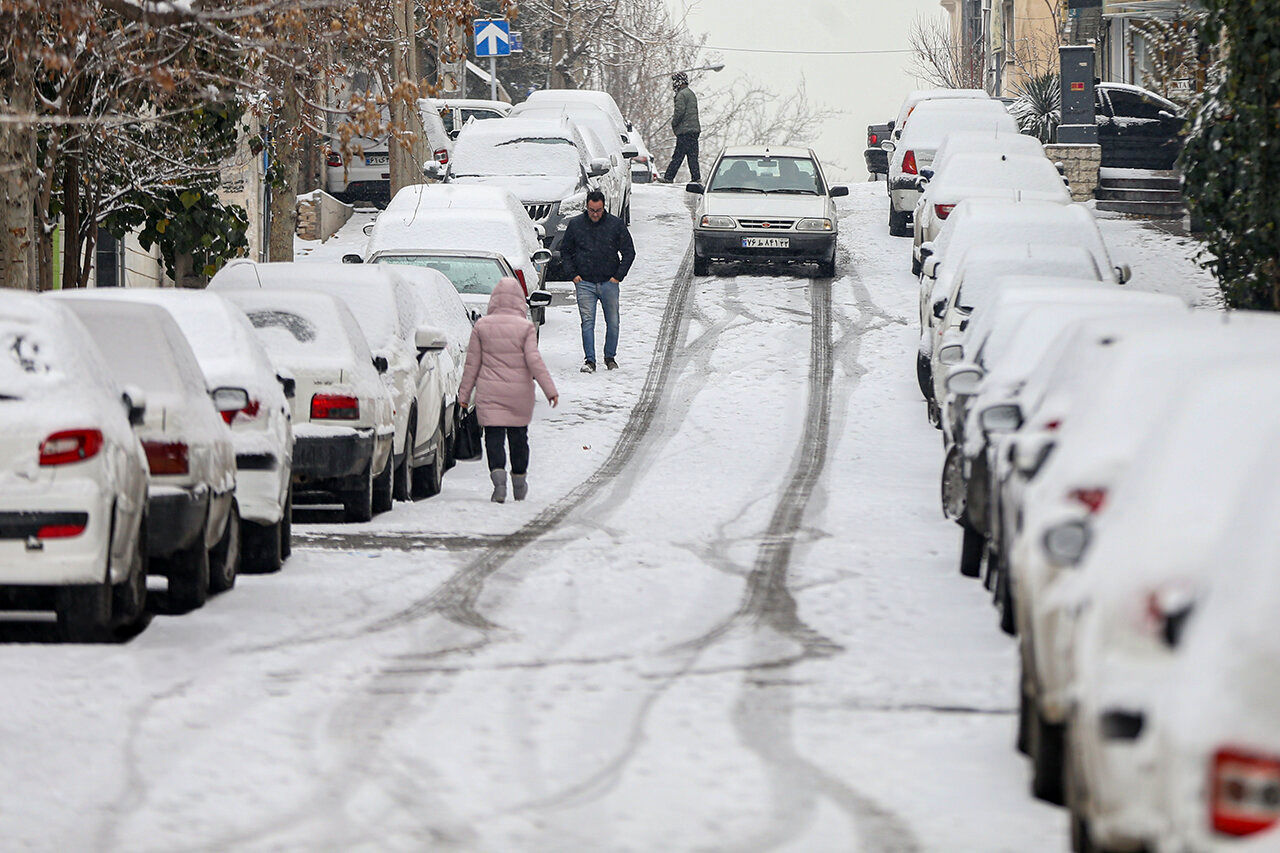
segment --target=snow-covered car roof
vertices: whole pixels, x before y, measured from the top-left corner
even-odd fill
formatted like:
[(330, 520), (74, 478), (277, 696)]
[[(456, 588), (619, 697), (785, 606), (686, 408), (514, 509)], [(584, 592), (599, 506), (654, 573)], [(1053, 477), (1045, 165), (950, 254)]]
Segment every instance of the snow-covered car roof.
[(602, 110), (589, 103), (573, 103), (547, 104), (526, 102), (513, 108), (509, 115), (513, 118), (546, 119), (554, 120), (563, 115), (579, 126), (581, 130), (594, 132), (606, 152), (620, 152), (623, 144), (616, 122)]
[(525, 223), (503, 210), (483, 210), (432, 209), (419, 211), (409, 216), (393, 216), (386, 212), (377, 221), (366, 248), (366, 259), (375, 260), (382, 254), (434, 250), (474, 249), (500, 252), (515, 266), (521, 265), (530, 253), (527, 234), (522, 234), (522, 229), (531, 229), (527, 214), (521, 211)]
[(720, 157), (786, 157), (806, 159), (817, 159), (811, 149), (794, 146), (753, 145), (751, 146), (728, 146), (723, 149)]
[(1067, 204), (1071, 201), (1070, 193), (1053, 164), (1041, 154), (1031, 156), (1011, 155), (998, 152), (965, 152), (953, 154), (929, 185), (926, 192), (931, 203), (953, 203), (965, 197), (987, 196), (992, 197), (1002, 194), (1020, 193), (1022, 198), (1030, 197)]
[(441, 105), (456, 108), (489, 108), (504, 113), (511, 111), (512, 105), (504, 101), (484, 99), (456, 98), (435, 98), (434, 101)]
[(1039, 200), (1015, 201), (1004, 199), (969, 198), (959, 202), (945, 222), (935, 242), (935, 253), (943, 264), (952, 265), (958, 256), (953, 253), (973, 245), (992, 242), (1047, 243), (1079, 245), (1090, 249), (1110, 270), (1112, 266), (1109, 254), (1091, 210), (1079, 204), (1058, 204)]
[(554, 89), (542, 89), (531, 92), (524, 103), (541, 105), (553, 103), (590, 104), (600, 109), (612, 117), (621, 132), (626, 131), (626, 121), (613, 97), (608, 93), (596, 90)]
[(967, 131), (979, 131), (1009, 133), (1018, 133), (1018, 124), (998, 100), (931, 100), (918, 105), (906, 123), (897, 145), (896, 151), (937, 149), (945, 137), (951, 133)]
[(396, 265), (396, 273), (414, 287), (421, 301), (423, 315), (420, 319), (423, 324), (435, 326), (445, 330), (451, 344), (458, 344), (464, 349), (469, 341), (472, 327), (466, 307), (453, 283), (443, 274), (433, 269), (408, 265)]
[(1044, 155), (1044, 146), (1037, 138), (1021, 133), (1016, 133), (993, 131), (956, 131), (944, 136), (936, 152), (932, 167), (936, 173), (940, 174), (946, 163), (947, 157), (963, 152), (993, 152), (1025, 156)]
[(964, 253), (956, 272), (954, 302), (961, 307), (973, 309), (984, 307), (1007, 282), (1008, 277), (1020, 275), (1025, 276), (1103, 280), (1104, 274), (1091, 253), (1084, 248), (1043, 244), (1024, 244), (1002, 245), (977, 245)]
[(508, 117), (467, 124), (456, 139), (450, 166), (452, 177), (505, 175), (558, 176), (577, 176), (588, 158), (585, 143), (577, 127), (566, 118), (556, 121)]
[(989, 100), (990, 96), (984, 89), (930, 89), (928, 90), (916, 90), (909, 93), (904, 100), (895, 121), (895, 128), (900, 128), (916, 106), (923, 102), (935, 100)]
[(379, 217), (378, 222), (384, 217), (411, 217), (414, 213), (424, 210), (452, 209), (469, 210), (505, 210), (518, 219), (522, 216), (528, 217), (522, 202), (504, 187), (490, 184), (455, 184), (437, 183), (409, 185), (397, 192)]

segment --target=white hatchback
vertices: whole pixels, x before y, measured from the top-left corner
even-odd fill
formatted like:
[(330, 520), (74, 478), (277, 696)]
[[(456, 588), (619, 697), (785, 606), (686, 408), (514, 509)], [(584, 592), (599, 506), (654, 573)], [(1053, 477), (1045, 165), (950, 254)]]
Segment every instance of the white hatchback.
[(15, 291), (0, 293), (0, 600), (6, 608), (56, 611), (61, 636), (74, 641), (98, 639), (107, 628), (136, 620), (142, 614), (146, 593), (146, 517), (148, 474), (146, 457), (130, 424), (141, 420), (145, 393), (135, 387), (124, 393), (103, 365), (104, 360), (81, 323), (60, 303)]

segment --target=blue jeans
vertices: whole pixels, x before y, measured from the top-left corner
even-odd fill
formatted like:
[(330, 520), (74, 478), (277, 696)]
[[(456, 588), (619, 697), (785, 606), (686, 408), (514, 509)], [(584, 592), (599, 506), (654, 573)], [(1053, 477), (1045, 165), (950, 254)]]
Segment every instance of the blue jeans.
[(597, 302), (602, 304), (606, 328), (604, 348), (604, 357), (611, 360), (616, 354), (619, 332), (619, 283), (609, 281), (594, 283), (583, 280), (575, 285), (577, 302), (580, 314), (583, 345), (586, 360), (594, 363), (596, 359), (594, 334)]

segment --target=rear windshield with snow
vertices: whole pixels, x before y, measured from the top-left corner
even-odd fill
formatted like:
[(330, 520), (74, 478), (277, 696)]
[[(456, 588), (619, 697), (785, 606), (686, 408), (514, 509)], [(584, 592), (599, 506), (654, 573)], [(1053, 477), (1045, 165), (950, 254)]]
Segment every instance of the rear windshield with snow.
[(1003, 276), (1022, 275), (1102, 280), (1096, 264), (1088, 253), (1082, 251), (1076, 258), (1046, 259), (1030, 259), (1022, 257), (988, 261), (976, 266), (966, 265), (963, 280), (956, 297), (956, 304), (961, 311), (970, 312), (975, 308), (986, 304), (999, 289), (999, 279)]
[(492, 258), (455, 257), (426, 255), (382, 255), (379, 259), (380, 263), (398, 264), (433, 269), (445, 275), (460, 294), (473, 294), (486, 295), (491, 294), (497, 283), (506, 273), (499, 261)]
[(108, 368), (120, 385), (134, 384), (149, 392), (184, 394), (191, 390), (177, 362), (181, 355), (174, 353), (173, 345), (161, 324), (148, 322), (131, 322), (122, 315), (105, 307), (99, 310), (81, 310), (77, 301), (68, 300), (69, 305), (88, 329), (94, 341), (105, 357)]
[(454, 177), (487, 176), (577, 176), (581, 167), (579, 151), (569, 138), (529, 136), (505, 138), (488, 135), (468, 137), (464, 135), (459, 137), (453, 154), (452, 173)]
[(55, 386), (67, 378), (62, 368), (57, 339), (48, 330), (22, 320), (0, 317), (0, 400), (23, 399)]

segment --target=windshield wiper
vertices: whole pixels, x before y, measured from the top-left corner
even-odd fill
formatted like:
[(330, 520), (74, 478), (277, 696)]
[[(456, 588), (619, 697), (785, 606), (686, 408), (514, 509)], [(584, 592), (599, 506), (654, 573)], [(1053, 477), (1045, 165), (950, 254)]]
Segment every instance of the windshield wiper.
[(764, 194), (765, 190), (759, 188), (743, 187), (716, 187), (709, 191), (714, 192), (751, 192)]
[(794, 194), (817, 195), (816, 191), (812, 190), (785, 188), (777, 188), (773, 189), (765, 190), (766, 193), (775, 194)]

